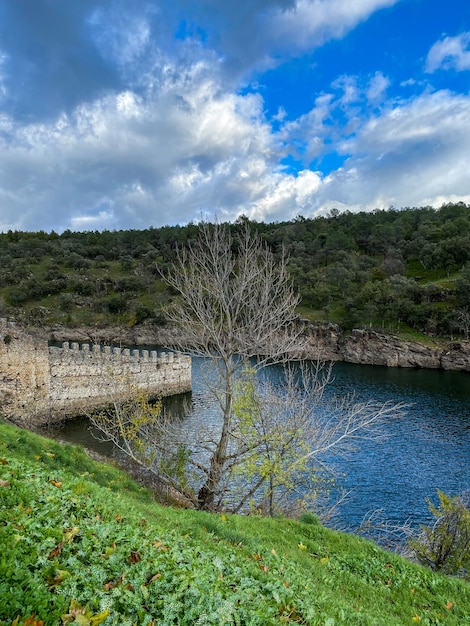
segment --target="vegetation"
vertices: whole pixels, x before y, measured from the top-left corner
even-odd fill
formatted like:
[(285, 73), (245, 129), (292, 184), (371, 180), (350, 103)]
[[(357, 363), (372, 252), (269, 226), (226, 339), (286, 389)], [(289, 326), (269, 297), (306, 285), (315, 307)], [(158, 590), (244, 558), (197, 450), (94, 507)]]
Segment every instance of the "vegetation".
[[(123, 405), (115, 403), (111, 412), (101, 412), (91, 416), (92, 423), (114, 444), (156, 477), (159, 483), (195, 508), (210, 511), (246, 512), (253, 508), (270, 515), (303, 507), (318, 511), (331, 487), (331, 476), (326, 480), (325, 454), (337, 453), (355, 440), (380, 435), (373, 430), (384, 422), (402, 414), (402, 406), (371, 401), (366, 403), (338, 402), (325, 410), (323, 395), (330, 378), (331, 368), (303, 362), (298, 375), (290, 363), (303, 358), (302, 327), (296, 323), (295, 307), (298, 301), (283, 258), (278, 262), (259, 238), (246, 229), (233, 238), (225, 225), (201, 224), (198, 242), (180, 251), (166, 278), (178, 297), (168, 311), (169, 318), (177, 330), (175, 349), (191, 356), (203, 357), (203, 381), (220, 409), (220, 423), (201, 424), (196, 433), (152, 409), (144, 397)], [(274, 385), (260, 373), (277, 363), (278, 382)]]
[(198, 492), (197, 501), (200, 508), (210, 510), (223, 506), (225, 490), (233, 495), (229, 479), (232, 469), (240, 465), (240, 459), (251, 451), (248, 442), (239, 427), (240, 421), (234, 412), (235, 386), (242, 370), (250, 365), (258, 371), (268, 364), (292, 359), (293, 351), (300, 351), (300, 331), (294, 324), (299, 297), (294, 291), (284, 257), (277, 263), (265, 244), (247, 228), (234, 239), (226, 226), (202, 224), (197, 242), (188, 248), (182, 248), (166, 277), (168, 284), (178, 295), (169, 311), (170, 320), (182, 331), (177, 347), (186, 354), (208, 358), (214, 366), (215, 376), (205, 376), (205, 383), (216, 399), (221, 411), (222, 421), (219, 433), (212, 429), (203, 445), (208, 453), (207, 464), (199, 462), (195, 469), (202, 473), (203, 483)]
[(61, 445), (0, 422), (0, 626), (112, 625), (229, 624), (263, 625), (286, 624), (369, 626), (415, 624), (460, 626), (470, 621), (470, 587), (465, 581), (448, 577), (381, 550), (371, 542), (322, 527), (313, 515), (305, 516), (302, 521), (209, 513), (163, 507), (153, 502), (150, 494), (116, 469), (95, 463), (79, 449)]
[(439, 490), (439, 503), (437, 507), (429, 502), (429, 509), (435, 518), (433, 526), (423, 526), (420, 536), (410, 541), (410, 545), (419, 562), (437, 571), (441, 571), (448, 574), (460, 575), (470, 581), (470, 495), (450, 497)]
[[(370, 327), (419, 339), (442, 336), (468, 338), (470, 326), (470, 207), (462, 203), (444, 205), (438, 211), (430, 207), (356, 213), (332, 211), (329, 217), (306, 219), (301, 216), (292, 221), (267, 224), (253, 222), (243, 217), (230, 227), (234, 235), (248, 225), (267, 243), (279, 259), (284, 248), (289, 258), (288, 269), (302, 297), (300, 311), (306, 318), (337, 323), (346, 330), (356, 327)], [(91, 324), (132, 326), (136, 324), (165, 323), (165, 306), (173, 296), (160, 277), (175, 259), (177, 246), (197, 240), (198, 225), (180, 226), (123, 231), (45, 233), (9, 232), (0, 235), (0, 261), (3, 267), (0, 282), (0, 314), (11, 313), (26, 320), (58, 322), (68, 325)]]

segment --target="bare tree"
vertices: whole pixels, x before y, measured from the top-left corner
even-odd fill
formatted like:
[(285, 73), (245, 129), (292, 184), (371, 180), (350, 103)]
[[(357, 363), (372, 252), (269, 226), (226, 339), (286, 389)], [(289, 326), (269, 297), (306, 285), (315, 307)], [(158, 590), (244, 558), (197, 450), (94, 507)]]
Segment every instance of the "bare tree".
[[(199, 508), (211, 510), (226, 506), (239, 512), (254, 498), (271, 514), (281, 501), (304, 483), (309, 483), (307, 491), (312, 491), (311, 477), (320, 473), (319, 460), (334, 447), (339, 451), (359, 438), (368, 437), (377, 425), (399, 412), (401, 407), (374, 403), (339, 402), (333, 410), (330, 405), (328, 420), (323, 403), (323, 392), (330, 379), (330, 368), (323, 369), (318, 365), (304, 370), (299, 384), (293, 369), (285, 368), (289, 361), (302, 359), (305, 352), (301, 326), (297, 321), (296, 307), (300, 298), (293, 289), (284, 255), (277, 261), (265, 244), (246, 227), (233, 237), (226, 225), (201, 224), (199, 242), (179, 252), (177, 260), (165, 277), (168, 283), (179, 295), (167, 313), (167, 318), (181, 331), (176, 348), (187, 354), (207, 358), (212, 370), (205, 378), (205, 383), (216, 399), (222, 414), (220, 430), (208, 429), (192, 442), (193, 450), (199, 446), (207, 463), (198, 466), (201, 483), (197, 496)], [(276, 389), (265, 380), (261, 381), (257, 375), (263, 368), (274, 363), (282, 363), (286, 373), (284, 389)]]
[[(178, 252), (177, 260), (164, 278), (177, 294), (167, 312), (167, 317), (178, 330), (175, 348), (189, 355), (201, 357), (208, 368), (203, 371), (204, 381), (221, 413), (220, 424), (178, 424), (148, 406), (144, 397), (123, 405), (116, 401), (112, 414), (101, 413), (92, 420), (103, 434), (135, 461), (157, 476), (162, 484), (170, 487), (192, 506), (207, 510), (245, 511), (253, 506), (267, 514), (298, 510), (298, 503), (310, 505), (327, 491), (325, 458), (334, 448), (336, 454), (351, 448), (357, 440), (381, 436), (379, 426), (402, 411), (402, 406), (370, 402), (356, 403), (350, 398), (333, 402), (325, 399), (324, 392), (331, 378), (331, 368), (302, 360), (305, 351), (303, 326), (297, 322), (296, 308), (300, 297), (294, 292), (283, 254), (277, 262), (267, 247), (246, 228), (233, 236), (227, 226), (202, 224), (198, 242)], [(279, 366), (279, 382), (264, 374), (267, 366)]]
[(188, 355), (209, 357), (217, 373), (217, 380), (206, 380), (222, 411), (222, 423), (220, 434), (210, 455), (209, 467), (203, 484), (198, 492), (199, 506), (204, 509), (212, 509), (221, 490), (229, 461), (228, 445), (232, 437), (234, 384), (239, 373), (248, 362), (253, 361), (258, 370), (269, 362), (283, 361), (301, 353), (301, 329), (295, 323), (299, 295), (294, 291), (284, 255), (277, 263), (269, 249), (246, 228), (237, 236), (233, 237), (225, 225), (201, 224), (199, 241), (194, 245), (179, 251), (177, 260), (164, 278), (179, 295), (167, 312), (167, 319), (182, 331), (177, 348)]
[(393, 522), (386, 518), (385, 513), (383, 509), (376, 509), (367, 512), (358, 528), (354, 531), (359, 535), (373, 541), (389, 552), (394, 552), (404, 557), (409, 559), (413, 558), (413, 552), (409, 543), (416, 535), (416, 528), (414, 527), (412, 518), (407, 519), (401, 523)]
[(470, 308), (466, 307), (456, 311), (456, 324), (458, 328), (464, 336), (467, 341), (470, 335)]

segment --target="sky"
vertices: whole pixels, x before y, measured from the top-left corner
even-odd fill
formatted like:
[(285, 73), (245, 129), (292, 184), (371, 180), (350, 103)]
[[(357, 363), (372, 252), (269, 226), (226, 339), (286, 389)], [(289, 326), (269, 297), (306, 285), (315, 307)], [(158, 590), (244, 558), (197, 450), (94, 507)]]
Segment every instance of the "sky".
[(38, 231), (140, 229), (208, 220), (233, 221), (242, 214), (256, 221), (272, 222), (327, 214), (333, 209), (355, 212), (470, 201), (470, 2), (466, 0), (147, 0), (0, 0), (0, 230)]

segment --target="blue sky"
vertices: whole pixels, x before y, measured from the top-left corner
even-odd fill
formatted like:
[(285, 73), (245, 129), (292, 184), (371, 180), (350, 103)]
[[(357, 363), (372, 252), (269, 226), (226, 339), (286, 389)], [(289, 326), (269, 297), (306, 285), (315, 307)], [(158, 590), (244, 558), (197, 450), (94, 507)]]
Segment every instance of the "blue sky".
[(354, 211), (410, 206), (439, 205), (453, 201), (470, 202), (470, 2), (464, 0), (136, 0), (0, 0), (0, 230), (93, 230), (149, 227), (207, 219), (232, 220), (242, 214), (261, 222), (323, 215), (333, 208)]

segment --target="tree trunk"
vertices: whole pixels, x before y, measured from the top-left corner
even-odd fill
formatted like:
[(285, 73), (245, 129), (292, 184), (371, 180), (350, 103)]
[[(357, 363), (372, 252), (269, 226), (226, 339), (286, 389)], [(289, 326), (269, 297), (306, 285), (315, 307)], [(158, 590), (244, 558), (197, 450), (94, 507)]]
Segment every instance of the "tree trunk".
[(232, 394), (229, 380), (226, 384), (228, 388), (225, 398), (224, 414), (221, 435), (214, 452), (210, 460), (210, 465), (207, 479), (198, 492), (198, 501), (200, 509), (210, 511), (214, 509), (215, 499), (220, 489), (220, 484), (224, 473), (232, 414)]

